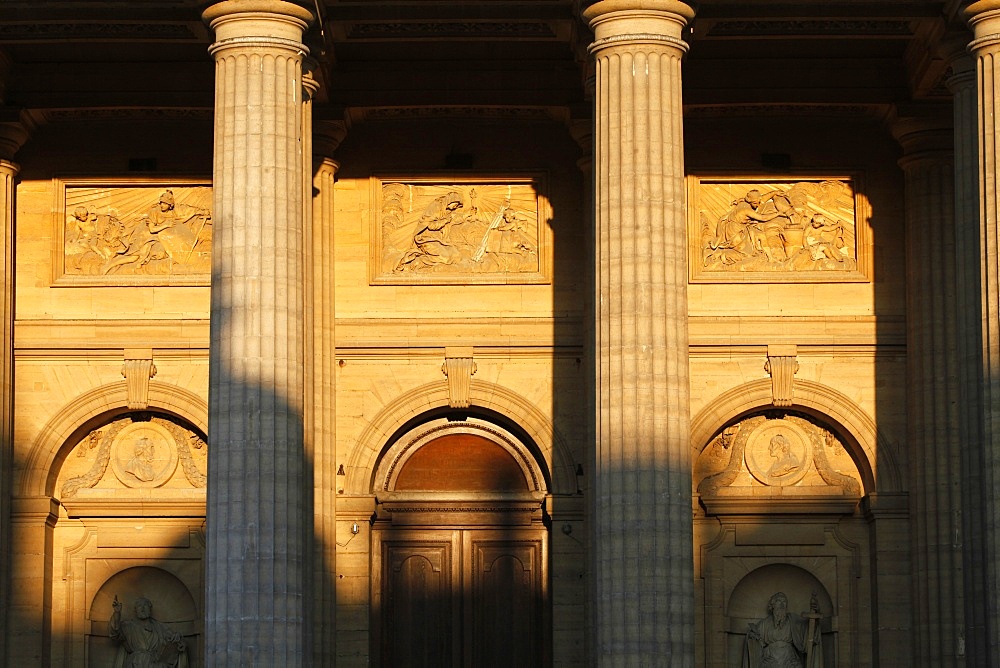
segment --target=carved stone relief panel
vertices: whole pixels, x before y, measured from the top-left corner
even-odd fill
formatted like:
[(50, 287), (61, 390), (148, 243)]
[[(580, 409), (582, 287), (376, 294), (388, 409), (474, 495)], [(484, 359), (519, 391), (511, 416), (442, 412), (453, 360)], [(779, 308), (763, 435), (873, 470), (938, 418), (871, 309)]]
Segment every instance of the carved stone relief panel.
[(110, 495), (119, 497), (131, 490), (141, 491), (156, 488), (167, 490), (188, 490), (206, 487), (207, 448), (203, 436), (175, 419), (148, 413), (132, 413), (95, 429), (81, 439), (67, 458), (61, 470), (57, 487), (61, 499), (94, 498)]
[(54, 261), (56, 285), (208, 285), (211, 271), (212, 217), (212, 191), (208, 181), (147, 182), (94, 180), (68, 181), (56, 180), (56, 250)]
[(535, 284), (549, 282), (547, 256), (549, 209), (540, 177), (464, 178), (372, 178), (373, 241), (371, 263), (372, 284), (473, 284), (478, 283)]
[(820, 282), (867, 281), (870, 276), (868, 205), (858, 176), (813, 178), (791, 177), (777, 179), (689, 177), (689, 236), (691, 279), (696, 282)]
[(698, 482), (697, 491), (703, 497), (804, 497), (813, 496), (858, 498), (861, 494), (861, 477), (854, 462), (840, 440), (833, 432), (809, 418), (789, 413), (750, 416), (723, 429), (702, 452), (695, 464), (695, 478)]

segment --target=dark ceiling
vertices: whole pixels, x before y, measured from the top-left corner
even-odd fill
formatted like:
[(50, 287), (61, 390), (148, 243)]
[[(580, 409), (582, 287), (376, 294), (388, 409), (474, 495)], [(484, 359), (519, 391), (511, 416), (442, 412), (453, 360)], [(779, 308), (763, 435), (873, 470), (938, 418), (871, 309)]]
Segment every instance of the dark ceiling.
[[(435, 0), (324, 2), (319, 6), (306, 0), (302, 4), (321, 11), (323, 20), (306, 38), (321, 63), (322, 90), (318, 103), (328, 109), (467, 105), (558, 108), (586, 106), (589, 32), (579, 19), (579, 0), (545, 0), (461, 2)], [(797, 3), (762, 0), (704, 0), (687, 38), (691, 46), (684, 69), (684, 102), (689, 108), (734, 105), (881, 105), (947, 96), (942, 81), (947, 67), (933, 46), (948, 29), (944, 14), (955, 11), (943, 2), (876, 0), (813, 0)], [(212, 37), (199, 15), (210, 2), (199, 0), (88, 1), (4, 0), (0, 8), (0, 50), (12, 60), (4, 97), (7, 106), (53, 114), (70, 109), (148, 108), (211, 109), (214, 71), (207, 49)]]

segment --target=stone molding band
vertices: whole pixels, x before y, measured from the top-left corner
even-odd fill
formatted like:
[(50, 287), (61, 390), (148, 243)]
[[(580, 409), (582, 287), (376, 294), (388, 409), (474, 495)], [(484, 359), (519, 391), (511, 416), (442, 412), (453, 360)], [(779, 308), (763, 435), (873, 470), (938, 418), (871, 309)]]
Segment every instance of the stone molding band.
[(978, 49), (994, 44), (1000, 43), (1000, 33), (992, 33), (975, 39), (970, 42), (968, 48), (971, 53), (975, 54)]
[(601, 49), (608, 48), (623, 43), (659, 43), (673, 47), (685, 54), (689, 48), (689, 44), (682, 39), (666, 35), (651, 33), (637, 33), (633, 34), (626, 34), (614, 35), (596, 40), (588, 46), (588, 53), (594, 54)]
[(256, 36), (248, 37), (234, 37), (216, 42), (209, 46), (208, 51), (213, 56), (222, 50), (240, 48), (278, 48), (292, 51), (303, 57), (309, 55), (309, 49), (302, 43), (294, 40), (276, 37)]

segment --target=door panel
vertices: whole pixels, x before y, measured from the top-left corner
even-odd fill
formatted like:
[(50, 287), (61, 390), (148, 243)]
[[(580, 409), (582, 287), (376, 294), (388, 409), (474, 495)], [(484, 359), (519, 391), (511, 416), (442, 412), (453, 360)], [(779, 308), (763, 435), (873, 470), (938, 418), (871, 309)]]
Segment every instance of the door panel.
[(443, 667), (460, 665), (460, 639), (456, 635), (459, 611), (456, 592), (461, 583), (455, 556), (458, 551), (455, 532), (439, 532), (441, 540), (429, 540), (425, 532), (415, 532), (412, 537), (404, 535), (381, 541), (382, 570), (375, 603), (380, 611), (380, 663), (385, 666), (414, 667)]
[(543, 596), (541, 570), (543, 546), (539, 537), (515, 539), (506, 532), (466, 531), (464, 543), (471, 595), (467, 613), (468, 641), (466, 647), (467, 666), (542, 666), (541, 642), (542, 636), (541, 612)]

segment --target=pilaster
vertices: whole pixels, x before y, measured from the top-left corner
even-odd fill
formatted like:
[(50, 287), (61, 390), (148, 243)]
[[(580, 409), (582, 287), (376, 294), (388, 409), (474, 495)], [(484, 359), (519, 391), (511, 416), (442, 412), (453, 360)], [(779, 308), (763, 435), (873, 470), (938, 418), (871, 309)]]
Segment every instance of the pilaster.
[(687, 48), (681, 32), (694, 13), (690, 5), (674, 0), (601, 0), (582, 13), (596, 35), (590, 50), (596, 59), (595, 116), (595, 244), (596, 452), (592, 483), (593, 512), (595, 661), (598, 665), (694, 665), (694, 627), (687, 312), (681, 92), (681, 60)]
[(209, 665), (301, 665), (308, 662), (306, 567), (309, 523), (304, 444), (304, 238), (306, 185), (302, 61), (307, 52), (301, 38), (312, 17), (305, 8), (280, 0), (226, 0), (208, 8), (204, 14), (217, 39), (210, 49), (216, 61), (213, 270), (211, 312), (209, 415), (210, 452), (207, 512), (206, 603), (206, 658)]
[(313, 655), (315, 665), (333, 665), (336, 657), (336, 520), (337, 506), (336, 417), (336, 371), (334, 291), (335, 278), (334, 227), (334, 191), (336, 174), (340, 164), (330, 157), (340, 141), (330, 141), (329, 123), (316, 123), (314, 130), (315, 138), (311, 160), (312, 177), (311, 208), (311, 289), (306, 295), (311, 304), (312, 322), (311, 380), (307, 387), (310, 394), (307, 428), (312, 440), (312, 457), (314, 488), (314, 547), (313, 581), (316, 594), (313, 604), (315, 632)]
[(965, 9), (974, 36), (969, 48), (976, 61), (978, 129), (978, 184), (980, 261), (979, 274), (981, 309), (982, 428), (981, 477), (978, 488), (982, 543), (983, 580), (975, 590), (985, 603), (985, 655), (976, 659), (984, 665), (994, 661), (1000, 650), (1000, 515), (1000, 412), (1000, 229), (998, 225), (1000, 146), (997, 142), (1000, 130), (997, 119), (1000, 108), (1000, 0), (978, 0)]
[(902, 110), (892, 129), (904, 152), (900, 164), (904, 171), (906, 192), (907, 322), (907, 398), (911, 517), (913, 579), (914, 655), (936, 666), (964, 665), (964, 616), (961, 535), (961, 445), (959, 427), (959, 360), (957, 355), (960, 319), (956, 275), (956, 239), (951, 114), (937, 107)]

